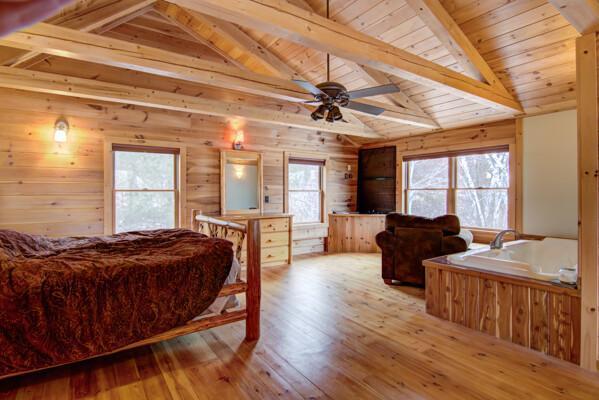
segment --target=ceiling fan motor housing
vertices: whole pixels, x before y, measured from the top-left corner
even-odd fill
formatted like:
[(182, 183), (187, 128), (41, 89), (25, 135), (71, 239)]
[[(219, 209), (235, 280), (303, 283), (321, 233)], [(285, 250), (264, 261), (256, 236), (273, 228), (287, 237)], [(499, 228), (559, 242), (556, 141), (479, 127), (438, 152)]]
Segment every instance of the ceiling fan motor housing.
[(327, 95), (327, 97), (323, 96), (319, 99), (325, 104), (331, 105), (335, 102), (341, 106), (346, 106), (349, 102), (349, 95), (347, 89), (342, 84), (335, 82), (324, 82), (315, 86)]

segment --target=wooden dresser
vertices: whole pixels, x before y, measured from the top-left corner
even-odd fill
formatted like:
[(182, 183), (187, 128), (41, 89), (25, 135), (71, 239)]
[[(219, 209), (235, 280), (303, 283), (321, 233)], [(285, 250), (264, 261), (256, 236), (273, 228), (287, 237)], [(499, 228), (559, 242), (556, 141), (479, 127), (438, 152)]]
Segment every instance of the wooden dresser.
[[(251, 218), (260, 219), (261, 237), (261, 266), (276, 266), (290, 264), (292, 259), (292, 216), (287, 214), (265, 214), (251, 215)], [(228, 215), (217, 217), (220, 219), (226, 220), (246, 225), (249, 215)], [(241, 262), (241, 266), (245, 266), (246, 262), (245, 258), (246, 252), (244, 243)]]

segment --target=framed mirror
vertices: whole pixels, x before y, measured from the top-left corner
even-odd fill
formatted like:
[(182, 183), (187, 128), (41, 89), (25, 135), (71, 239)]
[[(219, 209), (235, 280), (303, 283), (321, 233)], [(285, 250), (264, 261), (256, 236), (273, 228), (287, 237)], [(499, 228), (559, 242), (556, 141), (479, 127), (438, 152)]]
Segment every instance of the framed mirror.
[(221, 194), (221, 215), (242, 214), (248, 214), (261, 213), (262, 209), (263, 187), (263, 166), (262, 155), (256, 152), (242, 151), (227, 151), (223, 150), (221, 153), (220, 168), (221, 178), (220, 182)]

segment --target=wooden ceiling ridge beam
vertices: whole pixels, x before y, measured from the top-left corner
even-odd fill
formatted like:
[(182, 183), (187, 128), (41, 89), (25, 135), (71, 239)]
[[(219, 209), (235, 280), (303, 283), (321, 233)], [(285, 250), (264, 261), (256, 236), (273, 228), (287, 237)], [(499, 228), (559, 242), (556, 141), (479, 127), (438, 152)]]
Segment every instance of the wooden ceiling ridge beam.
[[(213, 34), (219, 35), (219, 39), (212, 44), (218, 52), (228, 59), (234, 59), (232, 55), (228, 54), (227, 49), (234, 47), (252, 56), (255, 62), (242, 63), (242, 67), (257, 73), (264, 73), (287, 79), (305, 79), (295, 70), (257, 42), (234, 24), (197, 13), (165, 1), (159, 1), (156, 5), (157, 10), (177, 26), (185, 30), (194, 37), (200, 37), (200, 41), (210, 40)], [(377, 106), (385, 110), (378, 118), (404, 124), (430, 128), (438, 128), (437, 124), (423, 112), (414, 110), (409, 110), (379, 102), (360, 98), (359, 102)], [(352, 110), (344, 110), (347, 117), (353, 123), (365, 124), (358, 119), (349, 116), (353, 114), (364, 115), (372, 118), (372, 115)], [(365, 129), (372, 130), (366, 124)]]
[(406, 3), (410, 6), (456, 60), (463, 69), (467, 75), (479, 80), (485, 81), (490, 85), (498, 90), (508, 94), (508, 90), (504, 87), (500, 80), (463, 31), (447, 11), (439, 0), (406, 0)]
[(582, 35), (593, 32), (599, 31), (599, 2), (596, 0), (548, 0), (572, 26)]
[(286, 2), (278, 0), (171, 0), (175, 4), (221, 19), (290, 40), (311, 48), (330, 53), (361, 65), (367, 65), (377, 70), (428, 86), (439, 89), (490, 107), (515, 114), (522, 112), (522, 107), (512, 96), (495, 87), (454, 71), (348, 27)]
[[(156, 0), (119, 0), (99, 8), (93, 9), (89, 12), (72, 19), (62, 17), (62, 21), (58, 22), (58, 26), (79, 30), (83, 32), (92, 32), (100, 34), (126, 23), (134, 18), (147, 12), (152, 8)], [(45, 60), (49, 56), (35, 52), (28, 52), (23, 55), (15, 59), (9, 61), (6, 65), (13, 67), (27, 68)]]
[(163, 91), (105, 82), (92, 79), (81, 78), (9, 67), (0, 67), (0, 87), (42, 93), (73, 97), (124, 104), (128, 104), (174, 111), (211, 115), (224, 117), (237, 116), (252, 121), (324, 132), (381, 139), (380, 135), (367, 132), (360, 126), (356, 126), (348, 123), (330, 123), (323, 121), (314, 121), (300, 114), (268, 109), (262, 107), (246, 105), (238, 103), (232, 103)]

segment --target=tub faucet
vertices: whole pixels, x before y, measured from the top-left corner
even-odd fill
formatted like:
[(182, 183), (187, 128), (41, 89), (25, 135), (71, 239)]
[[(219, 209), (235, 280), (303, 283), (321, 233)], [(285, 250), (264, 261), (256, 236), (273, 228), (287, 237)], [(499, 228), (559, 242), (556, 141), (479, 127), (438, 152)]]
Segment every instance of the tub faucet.
[(517, 238), (519, 234), (516, 230), (510, 229), (506, 230), (503, 230), (498, 233), (495, 238), (491, 241), (490, 246), (491, 249), (502, 249), (503, 247), (503, 238), (505, 234), (510, 233), (514, 233)]

